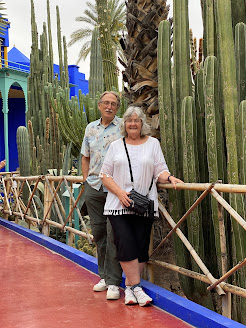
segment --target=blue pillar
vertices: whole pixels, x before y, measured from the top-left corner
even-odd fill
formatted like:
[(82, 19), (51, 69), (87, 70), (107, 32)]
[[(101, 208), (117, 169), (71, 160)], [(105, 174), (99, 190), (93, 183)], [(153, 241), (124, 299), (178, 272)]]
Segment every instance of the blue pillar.
[(8, 90), (5, 89), (7, 88), (3, 88), (1, 91), (2, 95), (3, 108), (4, 120), (4, 137), (5, 153), (5, 157), (6, 163), (5, 170), (6, 172), (9, 171), (9, 149), (8, 126)]
[(9, 170), (9, 153), (8, 136), (8, 113), (4, 113), (4, 135), (5, 151), (5, 158), (6, 162), (5, 171), (8, 172)]

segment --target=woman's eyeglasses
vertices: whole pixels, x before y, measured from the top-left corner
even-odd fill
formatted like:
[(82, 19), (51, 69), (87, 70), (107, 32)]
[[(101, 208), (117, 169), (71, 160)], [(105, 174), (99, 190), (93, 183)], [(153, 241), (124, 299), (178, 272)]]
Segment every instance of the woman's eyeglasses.
[(129, 123), (140, 123), (141, 121), (141, 119), (126, 119), (126, 122)]

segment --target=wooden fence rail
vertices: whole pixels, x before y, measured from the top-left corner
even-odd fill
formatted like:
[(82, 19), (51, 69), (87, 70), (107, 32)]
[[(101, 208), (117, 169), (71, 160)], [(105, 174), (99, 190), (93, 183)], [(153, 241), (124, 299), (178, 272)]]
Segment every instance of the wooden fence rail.
[[(42, 233), (49, 235), (51, 225), (69, 233), (68, 244), (72, 245), (73, 240), (75, 235), (88, 239), (89, 243), (93, 242), (93, 237), (88, 231), (79, 207), (83, 202), (83, 185), (81, 176), (50, 176), (52, 175), (22, 177), (17, 175), (17, 172), (0, 173), (0, 209), (4, 218), (14, 215), (16, 224), (21, 219), (27, 221), (29, 225), (38, 225), (42, 227)], [(222, 277), (216, 279), (211, 273), (197, 253), (189, 241), (180, 229), (180, 225), (201, 202), (206, 197), (210, 195), (217, 200), (219, 208), (219, 218), (218, 216), (221, 240), (220, 238), (222, 254), (226, 253), (226, 244), (225, 229), (222, 212), (223, 207), (235, 219), (242, 228), (246, 230), (246, 222), (225, 200), (220, 193), (246, 193), (246, 185), (235, 185), (216, 183), (179, 183), (176, 187), (180, 190), (191, 190), (202, 191), (201, 195), (177, 223), (173, 219), (159, 199), (159, 209), (163, 216), (167, 221), (171, 227), (170, 231), (152, 253), (150, 257), (175, 233), (176, 233), (190, 253), (196, 263), (197, 263), (203, 274), (196, 272), (168, 263), (151, 259), (149, 261), (150, 266), (157, 265), (201, 281), (209, 285), (207, 290), (215, 289), (222, 298), (222, 314), (230, 318), (231, 316), (231, 293), (241, 297), (246, 297), (246, 289), (226, 283), (225, 280), (232, 274), (246, 265), (246, 259), (241, 259), (241, 262), (236, 265), (227, 272), (227, 261), (226, 257), (222, 257)], [(64, 209), (64, 200), (61, 199), (61, 185), (64, 184), (68, 193), (69, 201), (69, 210)], [(75, 213), (79, 219), (81, 228), (77, 229), (73, 227), (72, 218)], [(74, 183), (81, 184), (79, 194), (75, 200), (73, 193)], [(23, 200), (23, 191), (25, 187), (29, 192), (29, 197), (25, 204)], [(159, 184), (158, 187), (162, 189), (171, 189), (174, 187), (170, 184)], [(56, 212), (59, 222), (52, 220), (52, 210)], [(43, 207), (43, 214), (40, 218), (39, 205)], [(153, 273), (148, 275), (153, 277)]]

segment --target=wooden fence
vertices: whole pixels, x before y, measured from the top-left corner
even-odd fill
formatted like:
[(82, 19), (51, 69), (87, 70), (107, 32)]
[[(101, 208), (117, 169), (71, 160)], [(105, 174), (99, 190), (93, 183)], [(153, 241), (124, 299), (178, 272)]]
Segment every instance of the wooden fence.
[[(51, 225), (56, 227), (68, 233), (67, 243), (71, 246), (75, 236), (80, 236), (88, 239), (90, 244), (94, 238), (88, 231), (81, 212), (81, 205), (83, 205), (83, 185), (81, 176), (50, 176), (52, 175), (22, 177), (17, 175), (17, 171), (11, 173), (0, 173), (0, 206), (1, 216), (8, 220), (10, 216), (14, 216), (17, 224), (20, 219), (27, 221), (29, 226), (38, 224), (42, 233), (48, 236), (50, 232)], [(178, 190), (191, 190), (202, 191), (201, 195), (177, 223), (172, 218), (160, 200), (159, 201), (159, 209), (163, 216), (171, 226), (171, 230), (152, 253), (149, 262), (150, 266), (157, 265), (201, 281), (209, 285), (208, 290), (215, 289), (222, 299), (222, 314), (230, 319), (231, 315), (231, 293), (242, 297), (246, 297), (246, 289), (226, 283), (226, 279), (246, 264), (246, 258), (229, 270), (227, 271), (228, 266), (225, 257), (222, 258), (222, 276), (217, 279), (212, 275), (187, 238), (179, 228), (181, 224), (206, 196), (211, 195), (217, 200), (218, 205), (221, 253), (226, 255), (226, 244), (225, 227), (222, 213), (223, 207), (246, 231), (246, 222), (230, 205), (222, 196), (221, 193), (246, 193), (246, 185), (233, 185), (217, 183), (183, 183), (177, 184)], [(193, 257), (203, 274), (196, 272), (168, 263), (151, 259), (151, 257), (175, 232)], [(64, 202), (61, 198), (61, 187), (63, 183), (66, 188), (69, 201), (69, 210), (64, 208)], [(80, 190), (76, 198), (74, 198), (74, 184), (80, 184)], [(76, 215), (79, 220), (79, 227), (74, 227), (72, 218)], [(163, 189), (171, 189), (174, 187), (170, 184), (160, 184), (159, 187)], [(23, 200), (24, 188), (28, 190), (29, 195), (25, 203)], [(52, 220), (52, 208), (56, 212), (59, 222)], [(40, 217), (40, 205), (44, 206), (42, 217)], [(149, 275), (153, 283), (153, 275), (150, 271)], [(37, 190), (41, 197), (37, 198)]]

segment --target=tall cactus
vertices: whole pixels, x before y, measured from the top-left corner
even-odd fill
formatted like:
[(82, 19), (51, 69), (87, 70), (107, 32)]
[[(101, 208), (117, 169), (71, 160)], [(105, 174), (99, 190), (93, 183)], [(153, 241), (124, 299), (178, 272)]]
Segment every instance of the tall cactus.
[(214, 5), (214, 0), (206, 0), (204, 5), (206, 6), (205, 11), (206, 13), (204, 25), (205, 29), (204, 36), (205, 34), (206, 39), (205, 43), (206, 47), (204, 55), (206, 59), (207, 56), (216, 55), (216, 51), (215, 46), (216, 42), (215, 25)]
[[(236, 78), (236, 65), (234, 51), (234, 44), (232, 28), (231, 24), (227, 23), (231, 20), (231, 4), (230, 0), (215, 0), (217, 27), (219, 42), (220, 70), (224, 104), (225, 122), (226, 140), (228, 159), (228, 183), (238, 183), (237, 145), (236, 138), (237, 133), (238, 117), (237, 87)], [(229, 48), (232, 51), (228, 51)]]
[(238, 99), (238, 103), (239, 105), (242, 101), (246, 99), (246, 25), (242, 22), (241, 22), (236, 25), (235, 32), (235, 47), (236, 65), (237, 79)]
[(107, 0), (96, 0), (96, 4), (98, 11), (98, 20), (100, 33), (100, 37), (102, 56), (103, 62), (104, 82), (106, 90), (111, 90), (113, 86), (118, 91), (118, 75), (117, 71), (116, 60), (113, 49), (114, 45), (113, 45), (110, 33), (109, 19), (110, 11), (108, 8), (108, 4)]
[[(163, 56), (158, 53), (158, 81), (161, 142), (164, 151), (169, 148), (169, 143), (174, 134), (174, 143), (178, 153), (177, 160), (184, 166), (179, 168), (178, 176), (183, 176), (185, 181), (215, 182), (218, 178), (231, 184), (246, 183), (245, 173), (246, 169), (246, 136), (245, 123), (246, 119), (245, 108), (245, 78), (246, 74), (245, 59), (245, 1), (223, 0), (201, 0), (204, 30), (203, 63), (198, 66), (198, 71), (194, 71), (195, 90), (191, 81), (191, 71), (189, 66), (188, 35), (188, 21), (187, 0), (174, 1), (174, 25), (173, 52), (174, 58), (172, 90), (169, 77), (170, 59), (166, 49), (171, 46), (158, 39), (159, 46), (162, 50)], [(202, 249), (201, 240), (199, 235), (191, 223), (195, 223), (196, 227), (201, 227), (201, 217), (204, 238), (205, 260), (215, 276), (221, 274), (221, 256), (219, 236), (217, 202), (212, 198), (207, 197), (202, 203), (202, 217), (199, 208), (188, 221), (188, 234), (197, 250)], [(226, 222), (229, 258), (233, 265), (246, 257), (246, 233), (233, 218)], [(230, 204), (241, 216), (245, 217), (243, 196), (230, 193)], [(244, 299), (240, 299), (237, 313), (233, 310), (233, 318), (246, 324), (246, 303)], [(246, 288), (246, 269), (242, 268), (234, 277), (239, 286)], [(191, 193), (185, 192), (186, 208), (193, 202), (198, 196)], [(163, 38), (164, 34), (164, 25), (160, 24), (158, 37)], [(168, 164), (171, 168), (175, 160), (165, 153)], [(192, 63), (194, 67), (196, 53), (195, 49), (191, 49)], [(214, 244), (216, 248), (216, 256), (210, 251)], [(200, 284), (195, 284), (197, 291), (201, 293)], [(235, 53), (233, 27), (237, 24), (235, 31)], [(172, 91), (174, 96), (174, 110), (172, 110)], [(199, 154), (199, 166), (196, 157), (196, 147)], [(198, 133), (197, 139), (192, 133), (196, 131), (196, 124)], [(196, 115), (192, 96), (194, 91)], [(181, 130), (185, 140), (181, 140), (180, 135)], [(182, 131), (180, 127), (181, 117), (183, 122)], [(183, 111), (181, 114), (181, 104), (183, 100)], [(172, 132), (172, 119), (175, 124)], [(233, 299), (234, 309), (237, 300)]]
[(246, 24), (246, 4), (245, 0), (231, 0), (232, 19), (233, 29), (234, 30), (236, 25), (240, 22), (242, 22)]
[[(222, 158), (223, 150), (221, 149), (222, 145), (222, 137), (221, 133), (222, 127), (220, 116), (219, 102), (218, 87), (218, 66), (216, 57), (212, 56), (206, 57), (204, 68), (204, 83), (205, 105), (206, 138), (207, 150), (207, 157), (209, 177), (209, 182), (215, 182), (220, 179), (220, 180), (224, 181), (223, 176), (223, 162)], [(219, 274), (222, 275), (221, 255), (220, 240), (220, 235), (218, 217), (218, 209), (217, 202), (213, 197), (211, 201), (212, 213), (212, 217), (214, 230), (216, 251), (218, 267)]]
[[(48, 83), (52, 84), (54, 94), (59, 88), (57, 77), (54, 81), (53, 60), (53, 53), (51, 33), (50, 13), (49, 0), (47, 0), (47, 9), (48, 31), (44, 22), (43, 27), (43, 32), (40, 37), (40, 50), (39, 48), (37, 26), (36, 26), (34, 5), (33, 0), (31, 0), (31, 13), (32, 35), (32, 48), (30, 64), (30, 74), (28, 80), (28, 96), (29, 110), (28, 114), (30, 135), (32, 139), (33, 148), (32, 151), (32, 171), (36, 174), (45, 174), (48, 169), (55, 167), (59, 172), (62, 166), (61, 160), (62, 158), (62, 150), (63, 142), (60, 136), (59, 132), (56, 112), (52, 110), (49, 105), (47, 95), (45, 91), (45, 87)], [(64, 65), (63, 60), (59, 10), (57, 7), (57, 18), (58, 44), (60, 63), (60, 84), (66, 87), (69, 85), (68, 76), (66, 41), (64, 37), (63, 41)], [(45, 157), (45, 162), (41, 159)]]
[(92, 36), (91, 45), (90, 66), (89, 87), (89, 96), (93, 99), (95, 99), (96, 95), (99, 91), (100, 95), (104, 90), (103, 75), (102, 56), (101, 51), (101, 45), (99, 39), (99, 28), (96, 26), (93, 31)]
[[(161, 145), (169, 169), (172, 174), (177, 175), (177, 159), (174, 141), (173, 126), (173, 104), (171, 68), (171, 31), (170, 22), (164, 20), (159, 24), (158, 39), (158, 52), (157, 56), (158, 60), (158, 93), (159, 111), (160, 123)], [(181, 215), (181, 194), (169, 189), (168, 196), (169, 211), (176, 222), (177, 222)], [(184, 267), (188, 267), (189, 263), (186, 251), (183, 244), (177, 236), (175, 236), (175, 251), (177, 264)], [(192, 295), (192, 287), (191, 280), (183, 276), (179, 276), (182, 286), (182, 287), (186, 295)]]
[(173, 46), (174, 68), (174, 114), (175, 112), (174, 121), (174, 131), (175, 137), (176, 147), (178, 154), (180, 167), (178, 172), (180, 177), (182, 177), (182, 153), (181, 130), (181, 111), (182, 103), (183, 99), (187, 96), (191, 96), (192, 94), (191, 74), (190, 69), (190, 59), (189, 36), (188, 6), (188, 0), (182, 0), (178, 1), (174, 1), (173, 16)]
[[(29, 138), (28, 131), (26, 127), (24, 126), (19, 126), (17, 129), (17, 134), (16, 136), (17, 140), (18, 158), (20, 171), (20, 175), (26, 177), (30, 175), (30, 155)], [(25, 204), (28, 204), (27, 203), (29, 192), (26, 185), (25, 185), (23, 189), (23, 199)]]
[[(194, 182), (199, 181), (198, 165), (197, 142), (197, 133), (196, 114), (193, 97), (189, 96), (184, 98), (182, 103), (181, 122), (181, 134), (183, 145), (183, 172), (185, 181)], [(194, 248), (199, 255), (203, 258), (204, 256), (204, 246), (202, 226), (201, 207), (199, 206), (192, 211), (187, 220), (188, 232), (189, 239)], [(185, 191), (185, 203), (187, 210), (194, 203), (199, 196), (197, 191)], [(201, 282), (195, 281), (196, 290), (200, 295), (206, 294), (206, 287)], [(199, 269), (198, 265), (192, 260), (192, 269), (197, 272)], [(211, 307), (211, 299), (207, 306)]]
[(241, 171), (241, 183), (245, 185), (246, 185), (246, 100), (244, 100), (240, 103), (239, 112), (239, 122), (241, 139), (240, 143), (239, 164), (240, 169), (241, 167), (240, 173)]
[[(237, 91), (236, 72), (236, 65), (234, 51), (228, 51), (228, 49), (234, 49), (234, 43), (232, 30), (232, 26), (228, 22), (231, 18), (231, 4), (229, 0), (215, 0), (216, 10), (216, 19), (218, 23), (219, 51), (220, 59), (221, 79), (223, 94), (225, 121), (226, 144), (227, 150), (227, 157), (228, 169), (227, 167), (228, 183), (239, 184), (238, 157), (240, 141), (239, 115)], [(232, 220), (232, 225), (233, 229), (236, 255), (236, 260), (237, 262), (246, 257), (246, 233), (233, 218)], [(232, 207), (242, 216), (245, 217), (244, 203), (242, 195), (230, 194)], [(242, 287), (246, 287), (246, 269), (244, 268), (239, 275), (239, 282)], [(246, 313), (246, 300), (242, 300), (241, 304), (244, 310), (242, 313)]]

